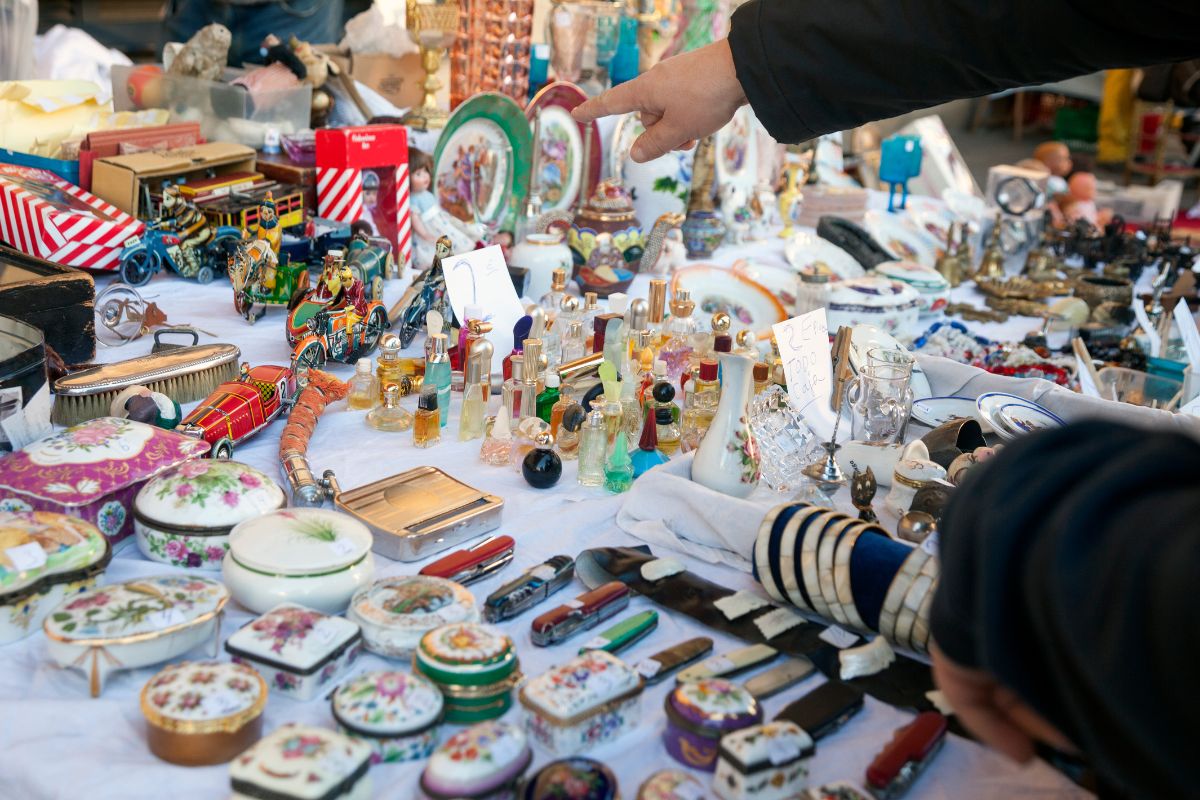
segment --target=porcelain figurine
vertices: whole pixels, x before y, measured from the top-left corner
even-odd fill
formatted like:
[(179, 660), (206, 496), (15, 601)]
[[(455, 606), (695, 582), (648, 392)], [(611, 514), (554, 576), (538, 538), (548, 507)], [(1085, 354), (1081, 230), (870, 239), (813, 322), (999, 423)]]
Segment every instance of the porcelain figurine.
[(754, 362), (747, 357), (722, 353), (718, 353), (722, 374), (721, 397), (711, 424), (694, 458), (691, 474), (692, 480), (718, 492), (741, 498), (749, 496), (757, 486), (761, 477), (758, 445), (750, 426), (747, 405), (753, 394), (752, 371)]
[(778, 195), (778, 208), (783, 226), (779, 236), (785, 239), (790, 239), (795, 233), (794, 223), (796, 218), (796, 207), (803, 197), (802, 188), (807, 179), (807, 169), (799, 164), (789, 164), (785, 167), (786, 189)]
[(726, 242), (733, 244), (742, 244), (750, 238), (751, 225), (753, 218), (749, 203), (749, 199), (741, 187), (735, 184), (730, 184), (723, 187), (721, 191), (721, 213), (726, 226)]

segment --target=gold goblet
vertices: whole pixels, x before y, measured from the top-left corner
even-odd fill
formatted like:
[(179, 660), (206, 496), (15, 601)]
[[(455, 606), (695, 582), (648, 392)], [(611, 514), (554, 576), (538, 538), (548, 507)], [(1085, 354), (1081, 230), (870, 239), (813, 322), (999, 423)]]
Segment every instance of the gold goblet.
[(438, 105), (436, 95), (442, 84), (437, 75), (440, 68), (444, 50), (452, 44), (456, 36), (458, 26), (459, 4), (457, 0), (422, 2), (407, 0), (407, 23), (410, 36), (420, 46), (422, 66), (426, 74), (423, 84), (424, 96), (420, 106), (411, 110), (404, 118), (405, 123), (420, 131), (444, 127), (450, 113)]

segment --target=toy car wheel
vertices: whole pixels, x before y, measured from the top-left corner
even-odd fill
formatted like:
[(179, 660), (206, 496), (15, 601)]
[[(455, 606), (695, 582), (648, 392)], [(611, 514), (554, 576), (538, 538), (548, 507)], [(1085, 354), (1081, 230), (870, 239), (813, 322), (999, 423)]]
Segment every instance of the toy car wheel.
[(371, 295), (368, 299), (383, 301), (384, 283), (384, 279), (380, 276), (376, 276), (371, 283)]
[(145, 285), (156, 271), (153, 258), (147, 250), (141, 250), (131, 254), (121, 263), (121, 277), (124, 282), (132, 286), (136, 287)]
[(318, 368), (322, 366), (326, 360), (324, 349), (319, 341), (313, 341), (308, 344), (296, 354), (294, 360), (297, 368)]
[(381, 306), (375, 306), (368, 314), (366, 325), (363, 336), (363, 344), (362, 353), (365, 354), (373, 351), (387, 326), (387, 319), (386, 314)]
[(206, 285), (212, 282), (215, 276), (213, 268), (207, 265), (202, 265), (195, 276), (199, 284)]
[(233, 444), (231, 440), (227, 438), (222, 438), (213, 444), (210, 453), (211, 457), (215, 459), (226, 460), (232, 458), (233, 452)]

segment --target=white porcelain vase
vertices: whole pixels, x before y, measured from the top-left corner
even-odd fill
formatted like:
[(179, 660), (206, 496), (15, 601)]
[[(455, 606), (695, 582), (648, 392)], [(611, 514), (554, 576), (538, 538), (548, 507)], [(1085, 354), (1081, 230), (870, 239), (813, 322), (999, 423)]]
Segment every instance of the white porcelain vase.
[(511, 252), (510, 260), (513, 266), (529, 269), (525, 293), (528, 298), (535, 302), (551, 290), (553, 271), (559, 268), (565, 269), (569, 280), (573, 269), (571, 250), (557, 233), (534, 234), (527, 235), (525, 239), (514, 246)]
[(719, 353), (722, 375), (721, 397), (714, 418), (694, 458), (691, 474), (692, 480), (715, 491), (741, 498), (749, 496), (759, 484), (761, 456), (749, 423), (748, 404), (752, 396), (752, 373), (754, 362), (746, 356)]

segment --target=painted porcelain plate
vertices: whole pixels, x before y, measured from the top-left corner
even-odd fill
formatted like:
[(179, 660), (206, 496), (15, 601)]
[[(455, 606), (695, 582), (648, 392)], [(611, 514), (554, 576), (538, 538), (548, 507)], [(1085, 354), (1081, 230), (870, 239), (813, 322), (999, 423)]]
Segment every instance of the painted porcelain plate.
[[(531, 190), (536, 190), (542, 199), (542, 211), (566, 211), (571, 209), (582, 192), (589, 197), (601, 174), (602, 147), (598, 126), (575, 123), (569, 112), (588, 98), (577, 85), (567, 82), (553, 82), (542, 88), (530, 101), (524, 111), (538, 139), (534, 161), (538, 172), (533, 176)], [(590, 150), (585, 144), (585, 136), (590, 138)]]
[[(908, 349), (889, 333), (873, 325), (859, 324), (852, 328), (850, 355), (851, 366), (857, 373), (867, 361), (867, 352), (875, 348), (898, 351), (912, 356)], [(933, 394), (928, 378), (918, 362), (914, 362), (911, 384), (915, 399), (926, 398)]]
[(929, 237), (905, 224), (903, 218), (880, 211), (870, 210), (864, 215), (864, 226), (874, 239), (900, 261), (913, 261), (927, 267), (933, 267), (936, 260), (937, 243)]
[(786, 310), (795, 308), (798, 277), (796, 270), (740, 260), (734, 263), (734, 271), (761, 285), (770, 291)]
[(726, 311), (733, 321), (732, 330), (748, 328), (755, 331), (761, 331), (788, 318), (788, 313), (778, 299), (769, 289), (737, 272), (725, 268), (705, 265), (697, 265), (676, 271), (672, 279), (671, 296), (680, 289), (688, 290), (696, 304), (696, 316), (706, 317), (717, 311)]
[(472, 208), (472, 177), (474, 166), (479, 163), (488, 177), (480, 187), (482, 219), (503, 218), (502, 228), (513, 229), (518, 214), (522, 212), (529, 191), (530, 157), (533, 152), (531, 129), (523, 111), (510, 97), (496, 93), (481, 93), (464, 102), (451, 116), (438, 141), (434, 156), (433, 192), (440, 207), (461, 220), (472, 222), (475, 218)]
[(684, 213), (691, 184), (694, 150), (675, 151), (643, 164), (634, 163), (629, 155), (632, 144), (645, 130), (635, 112), (619, 117), (612, 135), (609, 156), (609, 176), (619, 179), (632, 196), (637, 217), (647, 231), (660, 216), (665, 213)]
[(977, 410), (976, 401), (971, 398), (955, 396), (929, 397), (914, 401), (911, 414), (913, 420), (923, 425), (934, 428), (955, 419), (965, 418), (970, 419), (977, 418)]
[(810, 232), (802, 231), (792, 236), (785, 245), (785, 253), (788, 261), (797, 271), (822, 263), (828, 267), (838, 279), (845, 280), (864, 276), (865, 272), (861, 264), (848, 253), (827, 240), (821, 238)]
[(1043, 406), (1015, 395), (997, 392), (981, 394), (977, 401), (977, 409), (980, 418), (988, 422), (1003, 440), (1011, 440), (1028, 433), (1066, 425), (1064, 421)]

